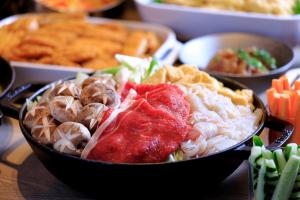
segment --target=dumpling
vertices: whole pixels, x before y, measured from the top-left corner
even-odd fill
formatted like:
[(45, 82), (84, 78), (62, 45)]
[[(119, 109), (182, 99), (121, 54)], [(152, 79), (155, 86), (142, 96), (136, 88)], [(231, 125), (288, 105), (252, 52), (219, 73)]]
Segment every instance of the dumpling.
[(61, 152), (74, 155), (80, 155), (85, 146), (90, 139), (91, 137), (89, 130), (86, 127), (79, 123), (73, 122), (65, 122), (58, 126), (54, 132), (53, 135), (54, 144), (53, 145), (54, 149), (60, 152)]
[(62, 123), (64, 122), (71, 121), (75, 121), (77, 120), (78, 112), (81, 110), (82, 106), (79, 100), (75, 100), (73, 97), (69, 96), (56, 96), (50, 101), (49, 106), (51, 114), (55, 119)]

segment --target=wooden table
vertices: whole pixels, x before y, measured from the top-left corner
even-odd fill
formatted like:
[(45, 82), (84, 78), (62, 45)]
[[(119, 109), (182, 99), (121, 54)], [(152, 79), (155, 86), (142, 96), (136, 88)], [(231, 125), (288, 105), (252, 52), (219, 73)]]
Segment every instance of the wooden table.
[[(0, 199), (84, 199), (91, 198), (88, 194), (80, 193), (65, 185), (48, 172), (34, 154), (22, 135), (18, 125), (18, 121), (10, 118), (4, 118), (3, 124), (0, 128)], [(204, 195), (201, 192), (201, 199), (224, 199), (237, 200), (248, 199), (248, 171), (247, 162), (245, 161), (238, 169), (219, 186), (215, 188), (215, 192)], [(263, 92), (269, 87), (271, 79), (269, 78), (252, 81), (253, 82), (245, 81), (260, 97), (264, 99)], [(132, 4), (129, 4), (129, 9), (124, 13), (124, 18), (129, 19), (138, 19), (136, 12), (132, 7)], [(21, 79), (22, 75), (17, 73), (17, 77)]]

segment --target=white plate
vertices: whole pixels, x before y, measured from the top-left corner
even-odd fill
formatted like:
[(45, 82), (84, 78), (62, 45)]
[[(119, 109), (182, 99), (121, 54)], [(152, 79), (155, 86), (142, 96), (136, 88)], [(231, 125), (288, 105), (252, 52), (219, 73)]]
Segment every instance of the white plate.
[(153, 0), (135, 0), (138, 9), (141, 16), (145, 21), (149, 22), (162, 24), (170, 27), (175, 30), (179, 37), (183, 39), (189, 39), (213, 33), (224, 32), (248, 32), (271, 36), (289, 43), (290, 44), (295, 45), (300, 42), (300, 33), (299, 29), (300, 25), (300, 15), (282, 16), (269, 15), (265, 14), (237, 12), (231, 11), (212, 10), (167, 4), (153, 3)]
[[(131, 29), (138, 30), (144, 30), (153, 32), (161, 38), (163, 42), (159, 49), (155, 53), (152, 57), (156, 57), (162, 64), (172, 64), (176, 61), (177, 57), (179, 51), (175, 33), (170, 29), (163, 26), (145, 23), (135, 22), (123, 20), (113, 20), (104, 18), (92, 17), (87, 17), (87, 21), (91, 23), (100, 24), (112, 22), (116, 22), (122, 24)], [(31, 81), (40, 81), (41, 79), (47, 81), (51, 81), (62, 78), (67, 76), (71, 76), (78, 72), (91, 72), (94, 70), (84, 68), (76, 67), (65, 66), (44, 64), (37, 64), (25, 62), (18, 62), (12, 61), (10, 64), (16, 68), (17, 75), (21, 73), (21, 74), (25, 76), (26, 80)], [(9, 24), (13, 22), (19, 18), (27, 15), (16, 15), (4, 19), (0, 21), (0, 27), (4, 25)]]

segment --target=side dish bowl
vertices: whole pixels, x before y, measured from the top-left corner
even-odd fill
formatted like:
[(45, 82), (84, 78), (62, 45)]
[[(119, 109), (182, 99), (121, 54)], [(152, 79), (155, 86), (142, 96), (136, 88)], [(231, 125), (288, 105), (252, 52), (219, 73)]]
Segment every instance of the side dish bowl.
[[(259, 77), (272, 76), (283, 73), (289, 69), (293, 65), (295, 57), (292, 49), (286, 44), (268, 37), (257, 35), (245, 33), (221, 33), (217, 34), (209, 35), (193, 39), (184, 44), (180, 52), (179, 56), (181, 63), (191, 64), (197, 66), (200, 70), (204, 70), (214, 75), (218, 75), (233, 78), (255, 78)], [(206, 68), (210, 61), (219, 50), (230, 48), (234, 49), (245, 48), (253, 47), (254, 46), (258, 48), (263, 49), (270, 53), (275, 59), (277, 64), (277, 69), (268, 72), (263, 74), (242, 75), (225, 73), (213, 71), (208, 71)]]

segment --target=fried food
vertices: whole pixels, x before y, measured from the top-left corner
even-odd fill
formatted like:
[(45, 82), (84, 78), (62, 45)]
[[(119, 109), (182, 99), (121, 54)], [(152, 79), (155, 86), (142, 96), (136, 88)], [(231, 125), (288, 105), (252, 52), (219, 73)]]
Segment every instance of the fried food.
[(153, 55), (160, 46), (161, 42), (158, 36), (152, 32), (139, 30), (132, 30), (120, 24), (116, 23), (93, 24), (86, 21), (83, 14), (37, 14), (35, 15), (27, 15), (22, 17), (10, 24), (0, 27), (0, 55), (8, 60), (13, 61), (30, 62), (34, 63), (58, 65), (88, 68), (97, 70), (97, 69), (116, 66), (118, 63), (115, 59), (115, 54), (120, 53), (132, 56), (144, 57)]

